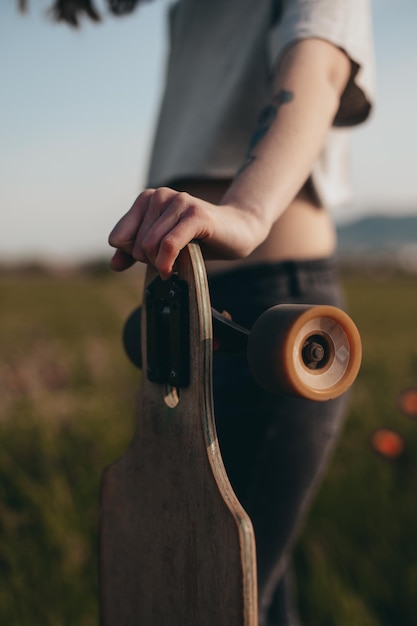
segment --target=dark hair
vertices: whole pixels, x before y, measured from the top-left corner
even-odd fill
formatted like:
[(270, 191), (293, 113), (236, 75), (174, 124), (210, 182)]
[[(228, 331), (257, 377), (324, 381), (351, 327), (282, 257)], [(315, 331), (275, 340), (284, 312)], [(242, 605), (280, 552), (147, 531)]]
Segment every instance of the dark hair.
[[(78, 27), (80, 18), (85, 16), (96, 22), (101, 21), (101, 16), (94, 4), (94, 0), (55, 0), (52, 5), (49, 11), (55, 21), (62, 21), (67, 23), (74, 27)], [(118, 16), (125, 15), (132, 12), (142, 0), (107, 0), (109, 11), (114, 15)], [(19, 9), (23, 12), (27, 9), (28, 0), (18, 0)]]

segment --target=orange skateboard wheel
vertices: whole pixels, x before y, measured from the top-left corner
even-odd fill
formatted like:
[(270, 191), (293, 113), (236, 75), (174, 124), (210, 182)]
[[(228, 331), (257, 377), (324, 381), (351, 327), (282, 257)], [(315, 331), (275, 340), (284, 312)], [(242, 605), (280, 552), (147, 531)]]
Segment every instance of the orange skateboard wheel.
[(277, 305), (264, 312), (255, 323), (249, 336), (247, 352), (248, 362), (251, 372), (258, 384), (268, 391), (275, 393), (282, 392), (314, 400), (323, 401), (335, 398), (347, 391), (354, 381), (360, 368), (362, 353), (360, 335), (354, 323), (346, 313), (336, 307), (324, 305)]

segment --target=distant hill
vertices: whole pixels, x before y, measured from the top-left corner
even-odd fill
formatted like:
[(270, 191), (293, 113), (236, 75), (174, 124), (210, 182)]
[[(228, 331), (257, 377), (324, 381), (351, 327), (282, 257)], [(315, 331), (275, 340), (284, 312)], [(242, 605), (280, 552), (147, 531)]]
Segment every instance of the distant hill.
[(344, 268), (359, 271), (365, 271), (379, 276), (388, 275), (395, 271), (408, 274), (417, 275), (417, 216), (388, 217), (382, 216), (367, 217), (338, 227), (338, 236), (339, 240), (338, 253), (339, 260)]
[(348, 224), (342, 225), (338, 227), (339, 251), (342, 256), (350, 253), (360, 252), (364, 253), (367, 251), (371, 253), (379, 251), (394, 252), (409, 244), (417, 244), (417, 216), (411, 216), (389, 217), (383, 216), (367, 217)]

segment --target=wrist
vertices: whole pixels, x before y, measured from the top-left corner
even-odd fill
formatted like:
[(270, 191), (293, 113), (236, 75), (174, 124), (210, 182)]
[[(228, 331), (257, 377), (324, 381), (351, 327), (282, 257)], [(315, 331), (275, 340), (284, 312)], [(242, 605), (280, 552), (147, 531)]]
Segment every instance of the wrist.
[(222, 209), (233, 214), (235, 218), (234, 222), (235, 226), (231, 234), (232, 244), (235, 249), (235, 254), (236, 258), (244, 258), (251, 254), (267, 237), (272, 227), (273, 223), (268, 217), (266, 212), (263, 207), (246, 200), (236, 200), (222, 204)]

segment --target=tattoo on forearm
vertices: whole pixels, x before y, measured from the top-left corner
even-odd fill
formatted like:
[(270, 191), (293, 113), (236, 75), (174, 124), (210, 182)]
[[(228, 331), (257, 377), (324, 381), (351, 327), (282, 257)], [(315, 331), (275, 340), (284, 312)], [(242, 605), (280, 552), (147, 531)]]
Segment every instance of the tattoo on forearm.
[(269, 129), (276, 117), (282, 105), (291, 102), (294, 97), (293, 91), (281, 90), (278, 94), (273, 97), (271, 103), (263, 109), (259, 116), (257, 127), (250, 140), (246, 156), (244, 161), (237, 173), (237, 176), (257, 159), (253, 152), (256, 147), (267, 133)]

